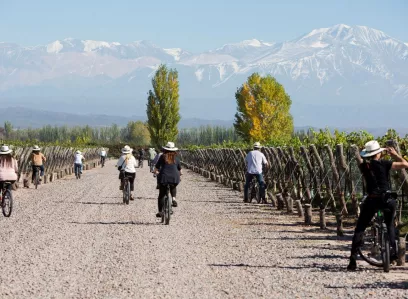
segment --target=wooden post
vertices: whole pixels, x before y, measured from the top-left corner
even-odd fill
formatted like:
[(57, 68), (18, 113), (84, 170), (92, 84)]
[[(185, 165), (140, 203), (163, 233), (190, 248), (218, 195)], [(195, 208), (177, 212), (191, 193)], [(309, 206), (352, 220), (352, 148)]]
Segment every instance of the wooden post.
[(321, 229), (325, 229), (327, 228), (326, 223), (325, 214), (325, 210), (324, 206), (321, 206), (319, 212), (320, 223), (320, 227)]
[(305, 204), (305, 225), (311, 225), (312, 223), (312, 213), (311, 204)]
[(341, 213), (337, 213), (336, 215), (337, 231), (337, 236), (344, 236), (344, 232), (342, 219), (342, 215)]
[(277, 202), (277, 209), (279, 210), (283, 210), (284, 208), (284, 201), (283, 197), (281, 193), (277, 193), (279, 194), (276, 194)]
[(406, 241), (405, 237), (399, 237), (398, 249), (398, 253), (397, 266), (403, 266), (405, 265), (406, 255)]
[(267, 192), (268, 197), (271, 201), (273, 207), (277, 207), (277, 200), (275, 195), (271, 192)]
[(301, 219), (302, 218), (304, 217), (304, 213), (302, 205), (300, 200), (299, 199), (295, 201), (296, 207), (297, 207), (298, 215)]

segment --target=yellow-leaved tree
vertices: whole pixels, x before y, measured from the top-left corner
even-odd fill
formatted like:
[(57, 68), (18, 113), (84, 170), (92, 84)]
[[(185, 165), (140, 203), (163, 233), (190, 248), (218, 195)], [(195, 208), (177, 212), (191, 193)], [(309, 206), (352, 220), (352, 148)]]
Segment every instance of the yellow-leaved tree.
[(293, 119), (290, 113), (291, 99), (286, 93), (283, 86), (276, 81), (276, 79), (269, 75), (262, 77), (257, 73), (253, 73), (247, 80), (237, 91), (235, 96), (237, 103), (237, 111), (235, 118), (234, 126), (237, 132), (245, 141), (250, 142), (256, 141), (263, 142), (268, 142), (282, 138), (287, 138), (291, 136), (293, 132)]

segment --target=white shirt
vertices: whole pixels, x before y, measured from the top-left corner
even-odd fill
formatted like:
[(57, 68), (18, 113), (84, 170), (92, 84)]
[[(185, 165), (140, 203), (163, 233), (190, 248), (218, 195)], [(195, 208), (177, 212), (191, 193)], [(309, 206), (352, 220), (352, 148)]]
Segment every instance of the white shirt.
[(105, 157), (106, 155), (106, 151), (101, 151), (100, 156)]
[[(132, 155), (122, 155), (119, 159), (117, 165), (118, 166), (122, 166), (122, 170), (125, 170), (125, 172), (132, 173), (136, 173), (136, 168), (138, 165), (134, 156)], [(126, 158), (126, 162), (125, 160)], [(123, 167), (122, 165), (123, 163)]]
[(75, 154), (75, 162), (73, 163), (78, 164), (82, 164), (82, 159), (84, 159), (83, 155), (81, 154)]
[(264, 154), (258, 150), (254, 150), (250, 152), (249, 152), (246, 157), (247, 168), (247, 172), (251, 174), (262, 174), (262, 164), (267, 164), (267, 162), (266, 158)]

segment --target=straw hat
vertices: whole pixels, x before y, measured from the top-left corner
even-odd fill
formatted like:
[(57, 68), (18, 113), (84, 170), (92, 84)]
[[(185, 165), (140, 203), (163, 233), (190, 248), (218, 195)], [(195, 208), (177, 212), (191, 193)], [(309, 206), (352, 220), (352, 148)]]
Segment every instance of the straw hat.
[(253, 145), (254, 148), (261, 148), (262, 147), (260, 143), (259, 142), (255, 142)]
[(128, 154), (132, 152), (134, 150), (131, 148), (127, 145), (126, 144), (122, 150), (123, 155), (124, 154)]
[(176, 148), (174, 143), (173, 142), (169, 142), (166, 144), (167, 145), (163, 147), (164, 150), (169, 151), (176, 151), (179, 149), (177, 148)]
[(12, 153), (12, 150), (8, 147), (10, 146), (4, 145), (2, 147), (1, 145), (0, 151), (0, 155), (4, 155)]
[(35, 145), (32, 150), (35, 151), (39, 151), (42, 149), (37, 145)]
[(361, 157), (365, 158), (366, 157), (370, 157), (375, 155), (385, 150), (385, 148), (381, 148), (378, 142), (379, 141), (374, 140), (372, 141), (370, 141), (365, 144), (365, 149), (360, 153)]
[(77, 150), (76, 153), (77, 154), (82, 154), (81, 151)]

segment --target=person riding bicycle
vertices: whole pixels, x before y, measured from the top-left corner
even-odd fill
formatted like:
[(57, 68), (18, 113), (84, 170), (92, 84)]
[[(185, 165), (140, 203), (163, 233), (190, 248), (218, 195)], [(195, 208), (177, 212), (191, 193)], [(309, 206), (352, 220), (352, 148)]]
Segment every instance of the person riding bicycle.
[[(120, 190), (123, 190), (124, 186), (124, 177), (128, 177), (130, 185), (131, 192), (132, 192), (134, 191), (134, 183), (136, 175), (136, 168), (138, 167), (137, 162), (135, 158), (132, 153), (134, 151), (128, 145), (124, 145), (126, 146), (122, 149), (122, 154), (117, 163), (118, 170), (122, 173), (119, 177), (121, 181), (120, 186)], [(130, 200), (134, 200), (132, 193), (130, 195)], [(123, 169), (124, 173), (122, 171)]]
[(145, 152), (143, 148), (140, 148), (138, 152), (138, 161), (143, 161), (144, 159)]
[(102, 147), (100, 154), (100, 160), (102, 165), (104, 165), (106, 157), (107, 157), (107, 153), (105, 149), (103, 148)]
[[(352, 241), (350, 261), (347, 270), (356, 270), (357, 264), (357, 256), (358, 248), (362, 245), (363, 235), (365, 231), (376, 212), (380, 209), (384, 209), (384, 219), (388, 230), (390, 241), (390, 257), (391, 261), (396, 260), (395, 235), (394, 221), (396, 208), (396, 200), (391, 198), (387, 198), (386, 192), (391, 190), (390, 177), (390, 169), (396, 170), (408, 168), (408, 162), (399, 155), (393, 147), (381, 148), (378, 142), (374, 140), (366, 143), (365, 148), (360, 154), (364, 161), (359, 166), (366, 183), (367, 196), (361, 206), (361, 211), (358, 218)], [(396, 162), (381, 159), (383, 152), (388, 152)]]
[(155, 166), (155, 173), (158, 174), (159, 193), (158, 200), (158, 212), (155, 217), (162, 217), (162, 210), (164, 203), (164, 198), (166, 194), (167, 190), (167, 185), (170, 185), (170, 192), (173, 199), (172, 204), (173, 207), (177, 207), (176, 197), (177, 193), (177, 186), (180, 182), (180, 177), (182, 174), (181, 166), (179, 157), (177, 156), (177, 152), (178, 148), (176, 148), (174, 142), (168, 142), (166, 146), (163, 147), (163, 154), (159, 158)]
[(74, 157), (74, 172), (76, 175), (78, 169), (80, 174), (82, 174), (83, 170), (83, 162), (85, 159), (81, 152), (82, 151), (77, 150)]
[(150, 168), (150, 172), (153, 172), (154, 170), (154, 165), (155, 167), (154, 160), (157, 154), (154, 148), (150, 148), (149, 150), (149, 154)]
[(11, 184), (13, 184), (18, 178), (18, 164), (16, 160), (11, 155), (13, 151), (6, 145), (2, 145), (0, 149), (0, 190), (2, 190), (5, 182), (12, 183), (7, 187), (10, 192), (12, 187)]
[(44, 175), (44, 167), (43, 162), (46, 162), (46, 157), (41, 153), (41, 149), (39, 146), (35, 145), (32, 150), (32, 153), (30, 157), (31, 158), (32, 168), (32, 183), (34, 183), (36, 170), (36, 166), (40, 168), (40, 176), (39, 181), (41, 182)]
[(260, 150), (262, 147), (259, 142), (255, 142), (253, 146), (253, 150), (248, 153), (245, 159), (247, 167), (247, 170), (245, 178), (246, 180), (244, 188), (244, 202), (249, 202), (248, 194), (250, 182), (255, 176), (259, 184), (260, 190), (260, 196), (262, 200), (262, 203), (266, 203), (265, 188), (265, 182), (263, 177), (263, 173), (262, 165), (268, 166), (268, 162), (264, 154)]

